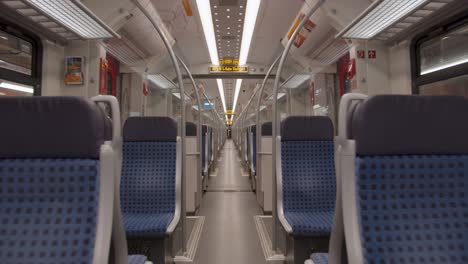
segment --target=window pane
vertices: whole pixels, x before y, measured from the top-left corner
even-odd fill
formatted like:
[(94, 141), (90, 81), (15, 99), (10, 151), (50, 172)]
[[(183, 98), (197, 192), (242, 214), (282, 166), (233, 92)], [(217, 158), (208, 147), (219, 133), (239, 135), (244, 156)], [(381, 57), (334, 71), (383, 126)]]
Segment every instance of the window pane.
[(32, 86), (30, 86), (13, 82), (9, 81), (1, 80), (0, 78), (0, 96), (32, 96), (34, 90)]
[(28, 75), (31, 75), (32, 57), (32, 44), (24, 40), (0, 30), (0, 68), (8, 69), (11, 70)]
[(452, 95), (463, 96), (468, 98), (468, 75), (458, 77), (426, 85), (420, 86), (420, 95)]
[(420, 49), (421, 67), (420, 71), (422, 75), (428, 74), (434, 72), (448, 68), (468, 62), (468, 24), (462, 27), (434, 39), (432, 39), (422, 44)]

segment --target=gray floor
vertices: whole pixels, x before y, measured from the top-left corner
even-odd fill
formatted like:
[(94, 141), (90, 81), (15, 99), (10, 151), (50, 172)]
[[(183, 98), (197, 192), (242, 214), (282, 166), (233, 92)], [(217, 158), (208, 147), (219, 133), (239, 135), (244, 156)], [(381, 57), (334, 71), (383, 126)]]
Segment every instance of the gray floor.
[(249, 191), (251, 190), (248, 172), (244, 171), (242, 167), (234, 145), (232, 141), (227, 141), (225, 145), (219, 160), (217, 164), (217, 168), (213, 171), (210, 174), (208, 186), (208, 191), (224, 191), (228, 190), (233, 191)]
[[(223, 154), (218, 164), (219, 168), (216, 177), (211, 177), (209, 184), (209, 189), (217, 191), (209, 191), (204, 195), (201, 207), (198, 214), (206, 217), (204, 226), (194, 263), (207, 264), (232, 264), (236, 263), (253, 264), (259, 264), (266, 263), (255, 225), (253, 217), (255, 215), (261, 214), (261, 210), (256, 201), (255, 193), (245, 191), (250, 189), (248, 177), (242, 176), (241, 168), (235, 148), (232, 142), (228, 141), (224, 147)], [(242, 191), (232, 191), (237, 189)]]

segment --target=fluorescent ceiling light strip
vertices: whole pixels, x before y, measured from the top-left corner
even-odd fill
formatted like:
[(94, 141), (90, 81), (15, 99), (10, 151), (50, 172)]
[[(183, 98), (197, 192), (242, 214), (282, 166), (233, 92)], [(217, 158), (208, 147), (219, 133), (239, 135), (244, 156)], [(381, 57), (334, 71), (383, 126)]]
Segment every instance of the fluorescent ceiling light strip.
[(216, 79), (217, 83), (218, 89), (222, 103), (224, 111), (224, 112), (228, 112), (227, 111), (225, 99), (224, 89), (222, 79)]
[(213, 23), (211, 11), (210, 0), (196, 0), (197, 5), (206, 41), (212, 65), (219, 65), (219, 60), (217, 51), (216, 40), (215, 36)]
[(235, 90), (235, 94), (234, 98), (233, 105), (232, 109), (235, 114), (235, 111), (239, 95), (241, 86), (242, 84), (242, 79), (237, 79), (236, 82)]
[(422, 5), (430, 1), (428, 0), (384, 0), (379, 4), (352, 27), (346, 31), (343, 37), (346, 38), (369, 39), (374, 37), (393, 24), (397, 22), (402, 18), (409, 14)]
[(93, 17), (88, 14), (72, 0), (25, 0), (25, 1), (65, 26), (78, 35), (86, 39), (112, 38), (114, 34), (104, 27)]
[(251, 43), (255, 27), (261, 0), (247, 0), (246, 10), (245, 14), (244, 25), (242, 36), (241, 49), (240, 48), (239, 65), (246, 65), (248, 57)]
[(468, 58), (466, 58), (453, 62), (444, 64), (436, 67), (430, 68), (421, 72), (421, 75), (425, 75), (431, 73), (442, 70), (462, 64), (467, 63), (468, 63)]
[(34, 93), (34, 89), (28, 86), (27, 86), (16, 84), (4, 82), (0, 82), (0, 88), (1, 88), (18, 91), (21, 92), (33, 94)]

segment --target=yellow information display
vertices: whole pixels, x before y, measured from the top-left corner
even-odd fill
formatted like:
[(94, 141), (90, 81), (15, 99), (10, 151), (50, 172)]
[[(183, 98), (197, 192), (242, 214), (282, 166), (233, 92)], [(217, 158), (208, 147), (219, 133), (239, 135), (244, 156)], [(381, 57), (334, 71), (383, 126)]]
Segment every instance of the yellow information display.
[(231, 110), (227, 110), (225, 113), (225, 115), (232, 115), (235, 113)]
[(210, 73), (248, 73), (248, 67), (246, 66), (240, 67), (242, 66), (211, 66), (209, 69)]
[(234, 65), (239, 65), (239, 60), (230, 58), (226, 58), (219, 60), (219, 64), (222, 65), (231, 65), (236, 66)]

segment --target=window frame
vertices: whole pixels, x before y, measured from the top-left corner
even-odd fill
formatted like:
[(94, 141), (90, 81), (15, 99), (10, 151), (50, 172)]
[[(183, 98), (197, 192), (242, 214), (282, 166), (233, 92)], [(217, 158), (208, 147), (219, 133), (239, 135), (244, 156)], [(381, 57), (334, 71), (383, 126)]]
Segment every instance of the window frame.
[(33, 96), (40, 96), (42, 91), (41, 87), (42, 77), (42, 70), (43, 48), (42, 43), (40, 37), (35, 34), (27, 29), (20, 26), (11, 22), (0, 17), (0, 30), (31, 43), (32, 47), (31, 58), (31, 75), (26, 74), (3, 68), (0, 68), (0, 79), (2, 79), (26, 85), (32, 86), (34, 90)]
[(412, 94), (420, 94), (420, 90), (419, 87), (425, 85), (450, 79), (465, 75), (468, 75), (468, 62), (424, 75), (420, 74), (421, 65), (420, 64), (420, 51), (421, 45), (425, 42), (443, 35), (460, 27), (468, 25), (468, 16), (466, 13), (462, 13), (441, 24), (439, 24), (426, 30), (414, 38), (411, 43), (410, 54), (411, 67), (412, 89)]

